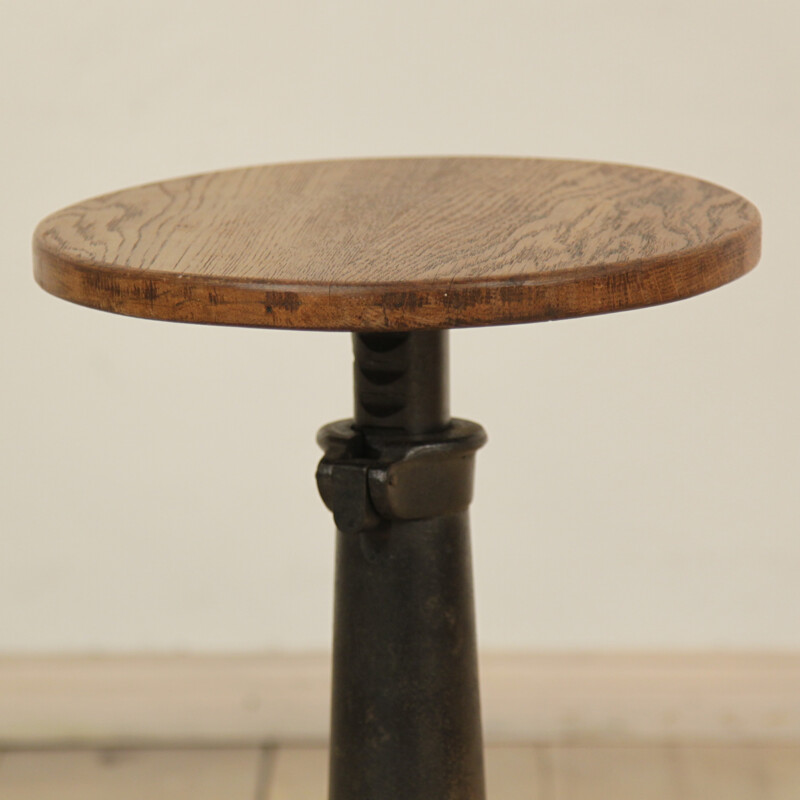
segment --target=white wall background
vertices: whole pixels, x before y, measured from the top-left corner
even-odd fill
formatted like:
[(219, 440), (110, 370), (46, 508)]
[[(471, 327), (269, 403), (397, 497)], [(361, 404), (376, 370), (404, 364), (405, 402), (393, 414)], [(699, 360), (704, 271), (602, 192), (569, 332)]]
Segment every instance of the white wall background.
[(78, 308), (45, 295), (31, 279), (30, 237), (37, 220), (61, 206), (130, 184), (245, 164), (334, 157), (416, 154), (514, 154), (621, 161), (691, 173), (736, 189), (760, 206), (765, 221), (763, 264), (749, 276), (714, 293), (670, 306), (558, 323), (453, 333), (453, 412), (482, 422), (491, 436), (478, 461), (478, 496), (473, 509), (479, 631), (484, 648), (800, 648), (800, 430), (798, 216), (800, 209), (800, 8), (794, 0), (720, 3), (709, 0), (570, 2), (436, 0), (295, 2), (141, 0), (133, 4), (6, 0), (0, 6), (0, 158), (2, 162), (0, 366), (0, 651), (216, 651), (327, 647), (331, 634), (333, 522), (315, 494), (316, 427), (350, 413), (349, 338), (345, 335), (223, 329), (140, 321)]

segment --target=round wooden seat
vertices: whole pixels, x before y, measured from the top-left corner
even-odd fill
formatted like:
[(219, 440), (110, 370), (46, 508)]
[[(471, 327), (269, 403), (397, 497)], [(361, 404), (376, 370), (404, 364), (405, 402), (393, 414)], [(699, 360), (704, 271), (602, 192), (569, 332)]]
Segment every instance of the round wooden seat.
[(132, 188), (79, 203), (47, 217), (37, 228), (34, 241), (36, 278), (43, 288), (60, 297), (95, 308), (139, 317), (190, 322), (323, 330), (376, 331), (433, 329), (539, 321), (627, 309), (672, 301), (709, 290), (740, 276), (758, 263), (761, 221), (755, 207), (737, 194), (707, 182), (667, 172), (614, 164), (538, 159), (453, 157), (349, 160), (273, 165), (209, 173)]

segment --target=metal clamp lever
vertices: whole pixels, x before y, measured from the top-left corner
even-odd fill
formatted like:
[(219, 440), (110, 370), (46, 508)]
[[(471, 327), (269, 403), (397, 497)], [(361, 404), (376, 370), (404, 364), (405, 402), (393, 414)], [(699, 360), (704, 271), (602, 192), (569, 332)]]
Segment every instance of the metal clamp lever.
[(325, 504), (333, 513), (337, 527), (344, 532), (357, 532), (379, 527), (384, 521), (422, 519), (440, 516), (466, 509), (471, 501), (473, 492), (474, 454), (486, 441), (486, 434), (479, 424), (454, 418), (446, 430), (421, 437), (410, 437), (407, 433), (385, 429), (369, 431), (354, 428), (351, 420), (335, 422), (322, 428), (316, 438), (325, 454), (319, 464), (316, 475), (319, 492)]

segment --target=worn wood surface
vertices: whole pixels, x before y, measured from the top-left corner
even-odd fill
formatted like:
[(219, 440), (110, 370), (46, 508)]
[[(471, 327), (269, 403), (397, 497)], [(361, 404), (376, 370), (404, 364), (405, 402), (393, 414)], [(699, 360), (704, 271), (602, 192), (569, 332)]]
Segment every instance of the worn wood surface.
[[(229, 655), (0, 656), (0, 746), (155, 746), (178, 742), (196, 744), (325, 741), (330, 731), (331, 653)], [(761, 741), (800, 744), (800, 653), (500, 653), (480, 653), (481, 695), (485, 740), (491, 743), (550, 741), (599, 744), (644, 743), (685, 740), (738, 743)]]
[(740, 276), (757, 263), (760, 247), (760, 218), (754, 206), (736, 194), (700, 180), (661, 171), (603, 163), (534, 159), (456, 157), (358, 160), (284, 164), (210, 173), (132, 188), (80, 203), (49, 216), (35, 230), (35, 278), (46, 290), (65, 299), (113, 312), (155, 319), (254, 326), (334, 330), (410, 330), (539, 321), (621, 310), (672, 301), (709, 290)]
[[(641, 747), (568, 747), (556, 745), (539, 746), (489, 747), (486, 752), (487, 796), (492, 800), (796, 800), (800, 795), (800, 746), (753, 746), (749, 747), (699, 746), (684, 744)], [(206, 798), (239, 800), (323, 800), (327, 795), (327, 751), (322, 748), (294, 748), (279, 747), (261, 749), (152, 750), (0, 752), (0, 796), (5, 800), (98, 800), (134, 798), (152, 800), (202, 800)]]
[(253, 800), (260, 784), (266, 783), (271, 754), (258, 748), (185, 750), (168, 748), (161, 750), (84, 750), (0, 752), (0, 798), (6, 800), (147, 800)]

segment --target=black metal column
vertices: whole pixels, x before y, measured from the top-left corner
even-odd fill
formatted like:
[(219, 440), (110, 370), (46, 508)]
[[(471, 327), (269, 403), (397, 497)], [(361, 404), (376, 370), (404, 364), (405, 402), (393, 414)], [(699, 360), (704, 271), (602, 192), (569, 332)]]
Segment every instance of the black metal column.
[(330, 780), (330, 800), (485, 800), (474, 611), (467, 508), (471, 499), (475, 451), (486, 441), (479, 425), (449, 417), (447, 394), (447, 332), (354, 335), (356, 404), (355, 419), (327, 425), (317, 437), (325, 452), (317, 473), (319, 489), (337, 524), (337, 544)]

